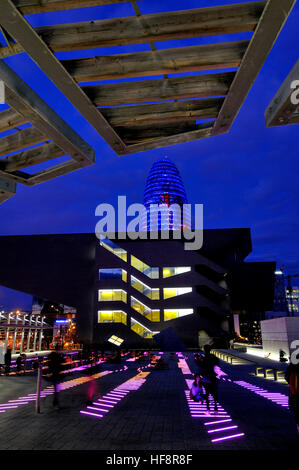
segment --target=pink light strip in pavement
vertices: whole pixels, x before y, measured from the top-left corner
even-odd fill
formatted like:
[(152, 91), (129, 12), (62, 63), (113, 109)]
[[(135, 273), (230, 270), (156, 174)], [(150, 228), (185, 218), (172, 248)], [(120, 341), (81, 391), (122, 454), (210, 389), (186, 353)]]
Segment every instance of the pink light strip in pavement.
[(283, 407), (289, 407), (289, 397), (286, 395), (279, 393), (270, 392), (262, 388), (249, 383), (244, 381), (235, 381), (234, 383), (250, 391), (271, 401), (272, 402), (277, 404)]
[(92, 406), (87, 406), (87, 409), (91, 409), (95, 411), (92, 412), (84, 410), (80, 410), (81, 414), (89, 415), (94, 417), (101, 418), (105, 416), (100, 413), (93, 412), (96, 411), (103, 412), (105, 409), (106, 414), (114, 408), (126, 395), (132, 391), (137, 390), (144, 384), (146, 380), (145, 377), (150, 373), (141, 372), (132, 378), (128, 380), (111, 391), (109, 392), (101, 398), (94, 402), (93, 402)]
[[(244, 436), (244, 433), (232, 434), (232, 430), (236, 430), (238, 426), (233, 424), (231, 416), (227, 413), (225, 409), (218, 403), (217, 404), (218, 411), (211, 412), (207, 409), (207, 405), (205, 399), (202, 403), (200, 402), (196, 402), (190, 398), (190, 389), (185, 390), (185, 394), (189, 409), (192, 418), (203, 418), (206, 420), (212, 417), (212, 421), (204, 422), (207, 432), (212, 438), (215, 433), (222, 433), (224, 435), (211, 440), (212, 443), (216, 443), (237, 438)], [(192, 383), (187, 379), (186, 381), (188, 388), (192, 386)], [(231, 423), (231, 425), (226, 426), (224, 423)], [(214, 406), (214, 403), (211, 403), (211, 406)]]
[[(113, 371), (108, 370), (89, 376), (81, 377), (64, 382), (58, 384), (60, 391), (63, 390), (74, 387), (106, 375), (112, 373)], [(0, 410), (6, 410), (10, 409), (17, 408), (21, 405), (27, 404), (36, 400), (36, 393), (31, 393), (26, 396), (22, 396), (14, 400), (10, 400), (6, 403), (0, 405)], [(47, 398), (45, 397), (54, 393), (54, 388), (52, 385), (46, 387), (41, 393), (41, 398)]]

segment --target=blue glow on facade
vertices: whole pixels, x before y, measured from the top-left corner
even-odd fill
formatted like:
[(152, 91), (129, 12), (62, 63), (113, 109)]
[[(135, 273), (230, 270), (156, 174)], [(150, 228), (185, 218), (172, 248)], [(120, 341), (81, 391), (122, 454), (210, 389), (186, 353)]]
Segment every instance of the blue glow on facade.
[[(144, 196), (143, 203), (147, 210), (147, 220), (143, 222), (143, 229), (150, 231), (150, 216), (158, 219), (158, 230), (181, 230), (184, 226), (190, 228), (190, 216), (183, 220), (183, 204), (188, 204), (187, 198), (183, 182), (179, 172), (175, 164), (166, 157), (164, 158), (155, 162), (152, 167), (147, 178)], [(162, 206), (164, 214), (168, 212), (168, 207), (174, 204), (178, 205), (182, 212), (175, 217), (170, 210), (169, 215), (169, 221), (164, 219), (156, 208), (150, 208), (152, 204)]]

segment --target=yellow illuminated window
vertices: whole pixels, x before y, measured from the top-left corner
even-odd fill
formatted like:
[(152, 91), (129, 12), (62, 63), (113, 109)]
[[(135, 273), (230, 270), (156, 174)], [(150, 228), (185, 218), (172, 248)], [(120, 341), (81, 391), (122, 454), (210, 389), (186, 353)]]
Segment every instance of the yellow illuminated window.
[(127, 262), (127, 251), (121, 248), (109, 239), (105, 238), (100, 240), (100, 245), (124, 261)]
[(165, 278), (180, 274), (191, 271), (191, 267), (164, 267), (163, 270), (163, 278)]
[(98, 300), (101, 301), (122, 301), (126, 303), (127, 301), (127, 294), (124, 290), (118, 289), (102, 289), (98, 291)]
[(131, 285), (137, 290), (143, 294), (147, 297), (152, 300), (159, 300), (159, 288), (156, 288), (152, 289), (148, 286), (133, 276), (131, 276)]
[(136, 311), (147, 318), (152, 321), (160, 321), (160, 310), (152, 310), (147, 306), (136, 299), (132, 296), (131, 297), (131, 307)]
[(154, 335), (158, 333), (159, 332), (154, 332), (150, 330), (140, 323), (133, 318), (131, 318), (131, 329), (137, 334), (142, 337), (146, 339), (151, 339), (153, 336)]
[(164, 299), (166, 299), (180, 295), (192, 292), (192, 287), (183, 287), (181, 288), (164, 288), (163, 291), (163, 295)]
[(151, 267), (137, 258), (135, 256), (131, 255), (131, 264), (133, 267), (149, 277), (153, 279), (155, 279), (159, 278), (159, 268), (157, 267)]
[(186, 315), (193, 314), (195, 310), (191, 309), (165, 309), (164, 312), (164, 321), (166, 321), (176, 319)]
[(109, 342), (118, 346), (119, 346), (123, 343), (124, 339), (121, 338), (116, 336), (117, 335), (113, 335), (106, 341), (110, 341)]
[(98, 311), (98, 323), (120, 323), (127, 324), (127, 315), (124, 311)]

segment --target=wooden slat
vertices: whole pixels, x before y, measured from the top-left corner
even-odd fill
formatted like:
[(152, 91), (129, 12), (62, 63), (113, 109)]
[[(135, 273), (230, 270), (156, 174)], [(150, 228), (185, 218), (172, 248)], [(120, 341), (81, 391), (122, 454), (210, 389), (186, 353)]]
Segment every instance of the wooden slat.
[(63, 10), (82, 8), (95, 6), (99, 6), (120, 3), (125, 3), (130, 0), (13, 0), (13, 2), (19, 9), (23, 14), (27, 14), (42, 13)]
[(0, 159), (0, 168), (5, 171), (10, 172), (43, 162), (65, 155), (65, 152), (61, 149), (55, 144), (51, 142), (19, 153)]
[(80, 164), (78, 162), (71, 160), (51, 167), (51, 168), (41, 171), (31, 176), (28, 180), (27, 184), (32, 186), (52, 179), (72, 172), (81, 168)]
[(11, 44), (10, 46), (6, 46), (0, 47), (0, 59), (23, 52), (23, 47), (18, 44)]
[(0, 177), (0, 204), (1, 204), (13, 196), (16, 192), (16, 186), (15, 182), (9, 181)]
[(94, 162), (94, 150), (46, 103), (4, 62), (0, 60), (0, 79), (2, 78), (5, 85), (5, 102), (20, 114), (38, 130), (42, 135), (46, 136), (46, 140), (52, 140), (69, 155), (76, 160), (80, 161), (82, 166), (86, 166)]
[(18, 171), (10, 173), (5, 172), (0, 169), (0, 177), (4, 178), (6, 180), (11, 182), (23, 184), (27, 185), (28, 179), (30, 176), (30, 175), (21, 171)]
[(0, 139), (0, 156), (28, 147), (33, 145), (38, 144), (47, 140), (46, 137), (34, 128), (30, 126), (30, 128), (25, 129), (7, 136)]
[(130, 144), (141, 143), (145, 142), (162, 137), (166, 137), (177, 134), (193, 131), (198, 129), (199, 127), (196, 123), (196, 121), (189, 121), (185, 122), (179, 122), (175, 123), (163, 124), (152, 126), (126, 126), (117, 128), (119, 134), (126, 144)]
[(291, 124), (295, 124), (299, 123), (299, 113), (297, 112), (299, 105), (294, 102), (292, 103), (291, 97), (295, 90), (292, 86), (293, 82), (299, 81), (299, 60), (298, 60), (284, 81), (267, 108), (265, 114), (266, 127), (286, 125)]
[(132, 145), (128, 145), (128, 149), (130, 153), (135, 153), (154, 149), (185, 143), (204, 138), (210, 137), (213, 126), (213, 121), (204, 127), (194, 131), (182, 133), (161, 138), (154, 139), (150, 141)]
[(173, 73), (177, 73), (228, 68), (238, 67), (250, 41), (245, 40), (231, 42), (166, 49), (154, 51), (102, 56), (80, 59), (63, 60), (62, 64), (77, 82), (81, 82), (136, 77)]
[[(1, 0), (1, 24), (5, 29), (24, 49), (24, 50), (73, 105), (89, 122), (96, 130), (118, 154), (123, 154), (127, 153), (126, 147), (117, 134), (95, 107), (81, 89), (67, 72), (60, 62), (41, 39), (28, 22), (17, 9), (10, 0)], [(94, 161), (94, 155), (84, 156), (78, 155), (67, 152), (73, 159), (84, 160), (85, 165), (89, 164)], [(64, 147), (54, 139), (59, 146)], [(85, 142), (86, 150), (89, 148)]]
[(246, 32), (254, 31), (267, 1), (253, 2), (204, 8), (184, 10), (164, 13), (144, 15), (137, 17), (128, 17), (87, 22), (46, 26), (36, 28), (34, 29), (54, 52), (123, 45), (145, 43), (153, 41), (162, 41), (213, 35)]
[(124, 82), (109, 84), (85, 86), (82, 89), (96, 106), (105, 106), (144, 102), (159, 101), (174, 99), (184, 99), (200, 97), (219, 96), (226, 95), (235, 75), (235, 71), (234, 72), (218, 73), (206, 75), (200, 75), (184, 77), (173, 77), (165, 79), (143, 80), (131, 82)]
[(228, 132), (262, 67), (289, 15), (297, 0), (268, 0), (268, 1), (255, 32), (237, 73), (218, 117), (215, 123), (212, 135), (222, 134)]
[(0, 112), (0, 132), (3, 132), (16, 127), (27, 122), (27, 119), (25, 118), (12, 108), (10, 108)]
[(225, 98), (215, 98), (209, 99), (188, 100), (173, 102), (157, 103), (153, 104), (125, 106), (105, 108), (101, 108), (101, 112), (113, 127), (135, 125), (135, 126), (147, 124), (168, 123), (179, 121), (185, 121), (199, 119), (216, 118)]

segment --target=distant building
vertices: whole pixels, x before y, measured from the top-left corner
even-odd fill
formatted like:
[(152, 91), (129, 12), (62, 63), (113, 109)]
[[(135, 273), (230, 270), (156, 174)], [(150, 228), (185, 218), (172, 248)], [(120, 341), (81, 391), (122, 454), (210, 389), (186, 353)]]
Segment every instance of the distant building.
[[(184, 221), (183, 212), (183, 205), (188, 203), (183, 181), (175, 164), (166, 157), (164, 157), (153, 164), (146, 181), (143, 203), (147, 211), (146, 216), (143, 220), (143, 230), (147, 231), (151, 231), (151, 219), (153, 225), (156, 220), (157, 230), (178, 230), (184, 227), (190, 228), (191, 222), (190, 218), (191, 214), (186, 212)], [(175, 205), (178, 207), (173, 212), (168, 210), (171, 205)], [(159, 213), (157, 206), (162, 207)]]

